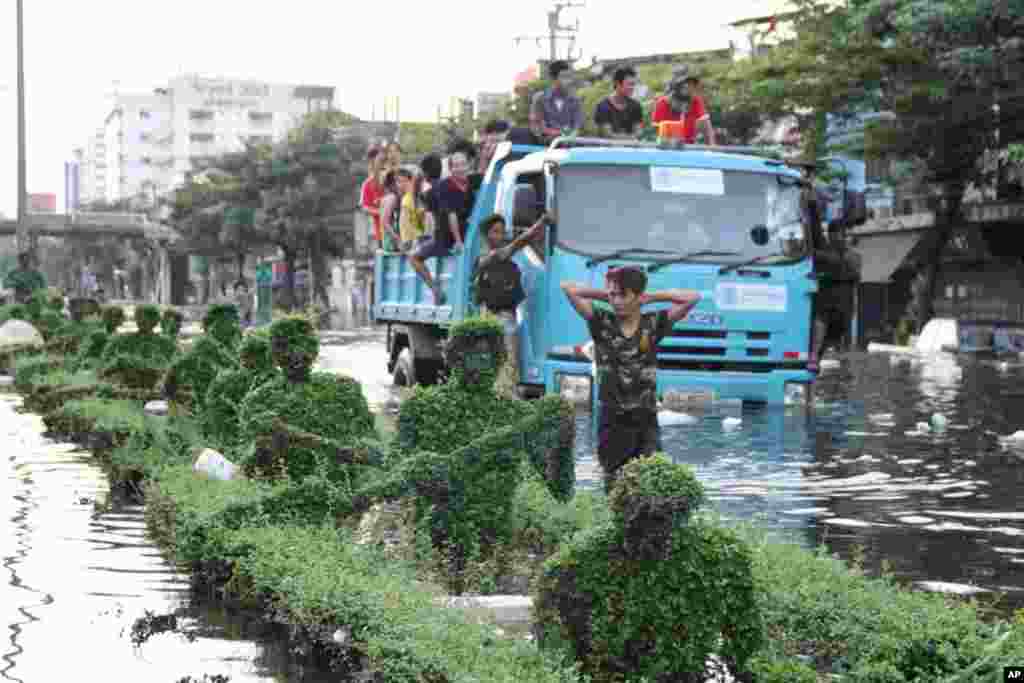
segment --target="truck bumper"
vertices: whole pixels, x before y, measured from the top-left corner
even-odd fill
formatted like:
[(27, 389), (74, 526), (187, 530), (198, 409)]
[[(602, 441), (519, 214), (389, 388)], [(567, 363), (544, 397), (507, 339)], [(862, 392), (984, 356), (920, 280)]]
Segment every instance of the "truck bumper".
[[(764, 373), (715, 372), (677, 372), (661, 370), (658, 374), (658, 390), (661, 395), (675, 393), (685, 396), (699, 396), (709, 400), (740, 400), (745, 402), (782, 405), (786, 403), (787, 385), (811, 385), (815, 377), (805, 370), (776, 370)], [(584, 380), (593, 381), (591, 363), (562, 360), (547, 360), (545, 367), (545, 387), (547, 393), (567, 393), (567, 385), (572, 385), (574, 394), (580, 394), (579, 383)], [(567, 382), (565, 378), (579, 378)]]

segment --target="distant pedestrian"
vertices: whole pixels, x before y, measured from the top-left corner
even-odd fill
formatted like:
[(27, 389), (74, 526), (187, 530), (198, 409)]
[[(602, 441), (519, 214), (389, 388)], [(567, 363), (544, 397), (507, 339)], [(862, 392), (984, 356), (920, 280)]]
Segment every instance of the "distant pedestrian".
[[(598, 458), (604, 470), (606, 490), (610, 490), (622, 466), (633, 459), (653, 454), (661, 449), (660, 431), (657, 419), (657, 353), (659, 344), (677, 322), (685, 317), (699, 301), (699, 293), (689, 290), (669, 290), (646, 294), (647, 275), (638, 268), (624, 267), (610, 271), (607, 277), (608, 289), (597, 289), (566, 282), (561, 285), (574, 308), (586, 320), (593, 339), (599, 394)], [(657, 312), (642, 313), (642, 306), (655, 303), (672, 303), (671, 308)], [(612, 310), (593, 306), (594, 301), (609, 302)]]

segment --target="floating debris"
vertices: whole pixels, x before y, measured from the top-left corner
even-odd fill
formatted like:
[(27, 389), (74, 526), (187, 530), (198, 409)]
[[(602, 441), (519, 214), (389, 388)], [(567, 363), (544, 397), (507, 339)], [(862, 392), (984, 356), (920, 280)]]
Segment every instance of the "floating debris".
[(685, 413), (668, 410), (660, 410), (657, 415), (659, 425), (663, 427), (672, 426), (685, 426), (694, 425), (699, 422), (698, 418)]
[(935, 519), (933, 518), (917, 515), (910, 515), (897, 518), (899, 522), (910, 525), (919, 525), (932, 523)]
[(927, 591), (962, 596), (966, 596), (991, 592), (989, 590), (966, 584), (961, 584), (938, 581), (917, 581), (915, 585)]
[(724, 430), (729, 430), (729, 431), (737, 429), (741, 426), (743, 422), (741, 418), (731, 417), (725, 417), (722, 422), (722, 426)]

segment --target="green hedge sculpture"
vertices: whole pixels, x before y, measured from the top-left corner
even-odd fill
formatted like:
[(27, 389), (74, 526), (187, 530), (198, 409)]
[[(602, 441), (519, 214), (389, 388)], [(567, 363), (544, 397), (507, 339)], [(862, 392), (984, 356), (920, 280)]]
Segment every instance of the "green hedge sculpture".
[(574, 658), (595, 683), (630, 680), (703, 683), (708, 656), (718, 654), (737, 679), (750, 681), (750, 661), (763, 642), (762, 620), (757, 606), (750, 549), (734, 532), (689, 516), (703, 498), (703, 490), (688, 467), (673, 464), (661, 455), (628, 462), (612, 492), (613, 520), (574, 537), (549, 559), (538, 582), (534, 611), (539, 646)]
[(358, 382), (350, 378), (331, 374), (310, 372), (319, 352), (319, 340), (309, 320), (299, 317), (289, 317), (274, 322), (269, 329), (272, 358), (283, 373), (258, 386), (246, 396), (238, 412), (242, 437), (255, 445), (242, 463), (249, 476), (274, 479), (284, 476), (297, 481), (311, 475), (321, 475), (333, 481), (351, 483), (353, 473), (351, 455), (346, 449), (362, 439), (373, 437), (375, 430), (374, 419)]

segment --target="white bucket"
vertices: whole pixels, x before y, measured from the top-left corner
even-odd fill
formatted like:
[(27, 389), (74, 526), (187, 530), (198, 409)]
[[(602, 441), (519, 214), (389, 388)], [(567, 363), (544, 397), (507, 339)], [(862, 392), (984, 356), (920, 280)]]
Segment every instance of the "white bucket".
[(199, 455), (194, 462), (193, 470), (197, 473), (201, 473), (212, 479), (223, 481), (227, 481), (237, 477), (237, 466), (228, 460), (220, 453), (206, 447)]

